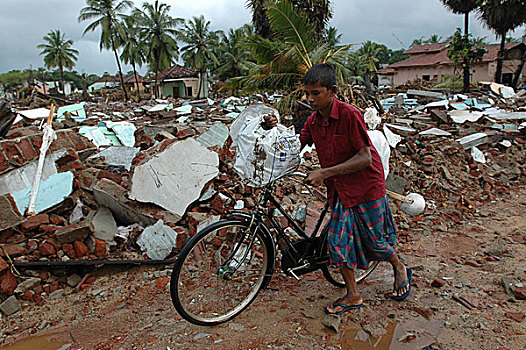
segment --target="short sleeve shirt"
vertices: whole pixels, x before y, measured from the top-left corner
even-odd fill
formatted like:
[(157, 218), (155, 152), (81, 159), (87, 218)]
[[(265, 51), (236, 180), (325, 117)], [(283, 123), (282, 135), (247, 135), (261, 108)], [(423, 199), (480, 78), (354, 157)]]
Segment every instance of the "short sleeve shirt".
[(328, 168), (342, 163), (353, 157), (359, 151), (366, 146), (370, 147), (372, 159), (371, 165), (353, 173), (334, 176), (325, 180), (331, 205), (335, 205), (336, 195), (340, 198), (345, 209), (384, 197), (386, 192), (382, 162), (378, 153), (372, 144), (368, 136), (363, 116), (357, 108), (334, 98), (329, 120), (325, 122), (319, 112), (313, 113), (306, 121), (300, 136), (301, 144), (315, 145), (320, 163), (322, 168)]

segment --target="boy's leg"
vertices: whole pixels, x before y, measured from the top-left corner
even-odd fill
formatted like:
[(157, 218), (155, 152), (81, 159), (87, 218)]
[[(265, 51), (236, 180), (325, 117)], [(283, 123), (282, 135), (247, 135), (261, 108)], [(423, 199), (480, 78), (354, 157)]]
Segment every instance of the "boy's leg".
[[(345, 266), (340, 269), (340, 271), (346, 284), (347, 294), (338, 300), (338, 304), (344, 304), (350, 306), (358, 305), (363, 303), (362, 297), (358, 291), (357, 284), (355, 279), (354, 270)], [(332, 313), (340, 311), (344, 307), (332, 307), (332, 305), (328, 307), (328, 311)]]
[[(407, 272), (407, 268), (398, 257), (396, 253), (388, 260), (390, 262), (393, 268), (394, 273), (395, 283), (394, 284), (395, 288), (400, 286), (408, 279)], [(397, 292), (393, 291), (392, 296), (399, 296), (404, 294), (409, 288), (409, 286), (406, 286)]]

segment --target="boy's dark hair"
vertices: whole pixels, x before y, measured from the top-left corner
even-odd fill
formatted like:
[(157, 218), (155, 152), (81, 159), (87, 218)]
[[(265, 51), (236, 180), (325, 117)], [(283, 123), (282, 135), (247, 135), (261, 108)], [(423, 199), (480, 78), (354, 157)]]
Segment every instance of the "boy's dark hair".
[(336, 75), (334, 70), (330, 64), (324, 63), (317, 63), (312, 66), (305, 74), (302, 80), (302, 85), (309, 85), (319, 83), (322, 87), (326, 87), (328, 89), (337, 84)]

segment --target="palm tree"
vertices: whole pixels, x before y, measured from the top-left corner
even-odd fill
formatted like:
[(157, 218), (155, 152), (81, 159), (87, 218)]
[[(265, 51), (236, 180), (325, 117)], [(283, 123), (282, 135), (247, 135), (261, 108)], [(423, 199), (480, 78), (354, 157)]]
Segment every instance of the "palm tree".
[(325, 43), (326, 43), (333, 49), (335, 49), (341, 41), (342, 34), (338, 33), (338, 32), (336, 28), (332, 26), (325, 30), (323, 39)]
[[(202, 15), (198, 17), (193, 17), (191, 21), (185, 25), (178, 38), (186, 44), (186, 45), (181, 48), (182, 54), (182, 58), (186, 65), (191, 66), (199, 72), (199, 78), (198, 97), (201, 97), (201, 90), (206, 81), (206, 77), (208, 66), (210, 62), (218, 63), (219, 62), (214, 52), (214, 49), (217, 45), (217, 37), (209, 31), (210, 21), (205, 20), (204, 16)], [(208, 89), (205, 85), (203, 89)], [(206, 97), (206, 92), (202, 95)]]
[(156, 0), (153, 5), (146, 2), (142, 5), (143, 10), (138, 9), (134, 12), (134, 16), (137, 20), (141, 34), (141, 38), (149, 48), (145, 54), (152, 70), (155, 74), (154, 93), (155, 97), (158, 98), (158, 75), (159, 71), (169, 68), (178, 57), (179, 48), (175, 39), (180, 33), (177, 29), (178, 25), (184, 23), (184, 20), (180, 18), (174, 18), (169, 15), (170, 6)]
[(379, 60), (377, 57), (382, 49), (381, 46), (374, 42), (370, 41), (367, 41), (361, 44), (363, 45), (357, 50), (357, 55), (362, 58), (362, 61), (364, 65), (364, 72), (363, 77), (367, 92), (370, 93), (374, 90), (371, 83), (371, 74), (377, 71), (377, 63)]
[(269, 40), (257, 35), (252, 36), (247, 39), (247, 46), (250, 50), (257, 63), (249, 75), (230, 80), (226, 87), (235, 87), (240, 86), (247, 92), (284, 90), (288, 91), (276, 106), (283, 111), (290, 110), (295, 100), (301, 92), (301, 80), (306, 71), (316, 63), (330, 63), (334, 68), (340, 83), (344, 82), (349, 73), (344, 63), (349, 47), (344, 46), (332, 51), (328, 44), (319, 42), (314, 34), (316, 30), (314, 25), (305, 13), (295, 8), (291, 2), (286, 0), (275, 2), (270, 2), (266, 5), (267, 13), (273, 35), (273, 41)]
[(423, 43), (428, 44), (430, 44), (441, 43), (442, 39), (442, 37), (437, 35), (438, 34), (433, 34), (427, 39), (423, 41)]
[[(329, 0), (290, 0), (294, 8), (306, 14), (311, 22), (314, 23), (314, 30), (313, 34), (316, 40), (321, 40), (323, 36), (324, 30), (328, 22), (332, 17), (332, 12)], [(266, 39), (271, 38), (272, 34), (271, 27), (269, 20), (266, 14), (266, 4), (270, 2), (267, 0), (247, 0), (246, 7), (252, 10), (253, 15), (252, 22), (256, 34)]]
[(135, 78), (137, 92), (136, 90), (138, 101), (140, 99), (139, 83), (136, 68), (137, 64), (140, 68), (145, 61), (146, 61), (145, 50), (143, 43), (139, 38), (140, 32), (135, 16), (126, 16), (122, 24), (126, 35), (123, 48), (121, 55), (121, 59), (126, 63), (132, 65), (133, 71)]
[[(456, 14), (464, 14), (464, 35), (469, 35), (469, 13), (479, 7), (479, 0), (441, 0), (445, 7), (450, 11)], [(469, 92), (470, 86), (470, 71), (469, 60), (465, 59), (463, 65), (463, 92)]]
[(245, 75), (254, 67), (254, 62), (251, 61), (251, 53), (245, 46), (247, 37), (253, 34), (253, 27), (247, 24), (237, 29), (230, 29), (228, 33), (229, 34), (219, 33), (220, 38), (220, 42), (216, 49), (215, 55), (219, 60), (218, 64), (213, 66), (214, 68), (213, 72), (218, 75), (220, 79), (225, 80), (234, 77)]
[(500, 84), (501, 80), (502, 70), (505, 51), (506, 34), (523, 24), (526, 23), (526, 6), (522, 0), (483, 0), (478, 10), (479, 15), (486, 27), (493, 30), (497, 35), (501, 37), (500, 49), (498, 54), (497, 65), (495, 76), (495, 81)]
[(128, 97), (124, 84), (124, 80), (117, 50), (121, 45), (124, 34), (124, 30), (119, 19), (123, 17), (122, 12), (129, 8), (131, 8), (133, 4), (131, 0), (87, 0), (87, 6), (81, 9), (78, 21), (90, 20), (95, 18), (96, 20), (87, 26), (83, 33), (84, 36), (88, 31), (94, 31), (96, 28), (101, 27), (101, 33), (99, 47), (102, 52), (102, 48), (111, 49), (114, 53), (118, 67), (121, 85), (123, 90), (126, 101)]
[(58, 30), (51, 30), (47, 35), (43, 37), (45, 43), (39, 45), (36, 47), (43, 50), (39, 53), (44, 56), (44, 63), (48, 69), (58, 67), (60, 71), (61, 86), (63, 94), (65, 97), (65, 92), (63, 72), (64, 68), (72, 69), (75, 65), (75, 61), (77, 60), (78, 51), (72, 48), (73, 42), (72, 40), (66, 40), (65, 35)]

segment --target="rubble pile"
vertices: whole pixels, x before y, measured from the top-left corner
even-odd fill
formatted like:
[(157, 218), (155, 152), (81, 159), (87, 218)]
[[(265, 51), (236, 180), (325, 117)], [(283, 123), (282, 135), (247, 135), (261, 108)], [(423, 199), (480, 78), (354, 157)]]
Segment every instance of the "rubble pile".
[[(275, 101), (279, 96), (255, 95), (241, 99), (232, 97), (217, 102), (213, 100), (185, 101), (180, 99), (152, 100), (128, 105), (120, 102), (87, 102), (59, 107), (52, 125), (56, 136), (46, 153), (33, 216), (27, 213), (41, 149), (43, 134), (39, 126), (49, 113), (48, 109), (29, 110), (17, 109), (18, 116), (13, 122), (11, 113), (0, 114), (0, 125), (13, 124), (0, 142), (0, 309), (8, 316), (20, 308), (19, 300), (41, 303), (64, 292), (64, 288), (79, 289), (90, 284), (88, 280), (77, 275), (55, 276), (36, 268), (41, 265), (56, 266), (82, 262), (169, 260), (199, 228), (216, 220), (228, 209), (254, 208), (257, 190), (241, 182), (234, 171), (235, 150), (231, 146), (228, 126), (250, 103)], [(391, 171), (387, 181), (389, 190), (399, 193), (418, 192), (424, 196), (428, 205), (424, 214), (411, 218), (392, 206), (403, 240), (410, 240), (409, 231), (447, 231), (462, 221), (465, 215), (477, 215), (477, 206), (526, 182), (524, 123), (526, 116), (526, 95), (521, 92), (510, 96), (506, 90), (495, 93), (490, 89), (468, 96), (459, 95), (448, 97), (438, 92), (411, 90), (381, 101), (386, 113), (381, 128), (391, 147)], [(319, 205), (306, 197), (305, 187), (285, 182), (277, 185), (276, 194), (297, 220), (308, 226)], [(308, 152), (301, 169), (308, 172), (317, 166), (316, 152)]]

